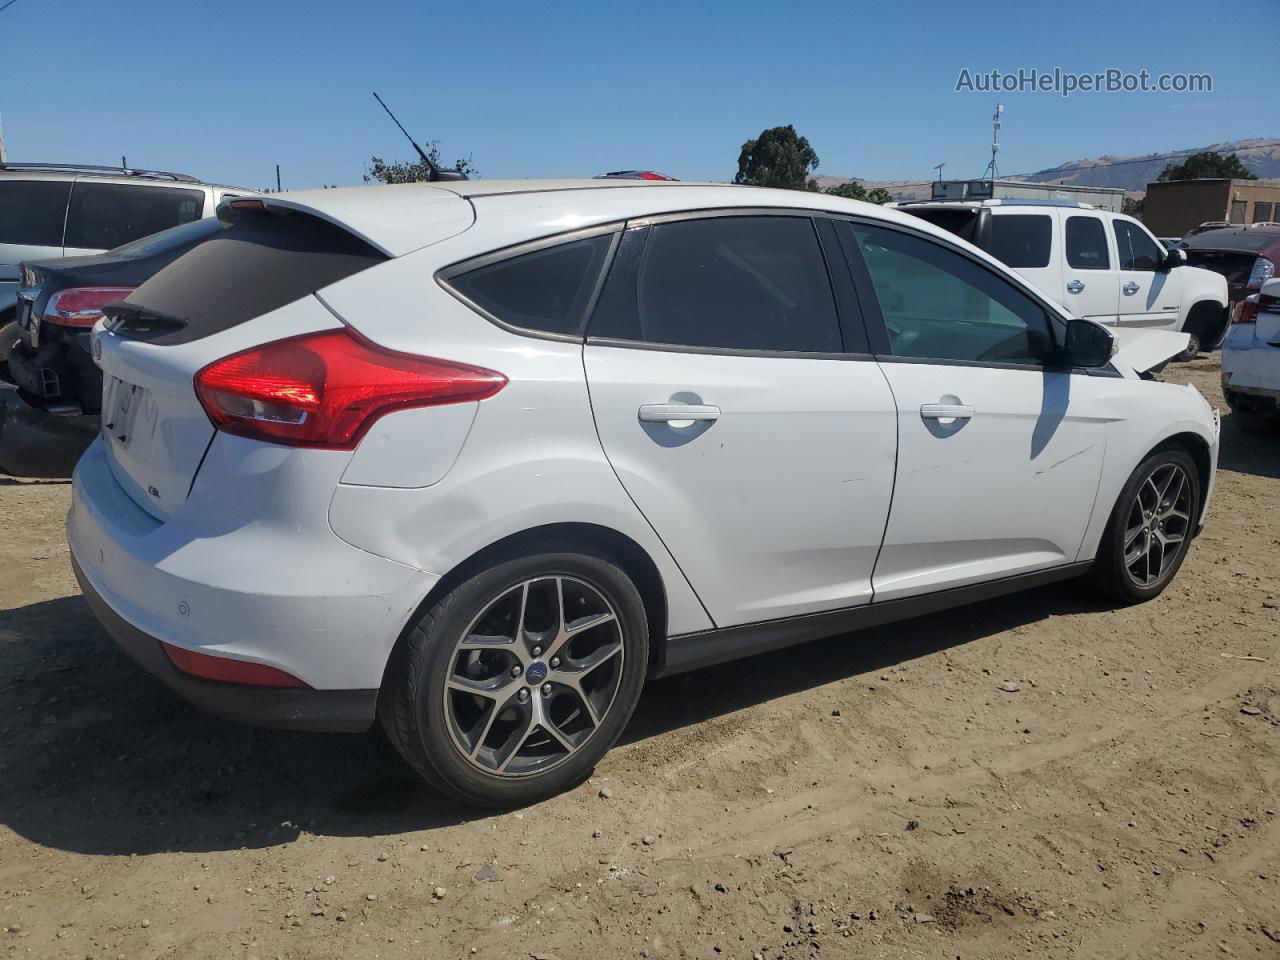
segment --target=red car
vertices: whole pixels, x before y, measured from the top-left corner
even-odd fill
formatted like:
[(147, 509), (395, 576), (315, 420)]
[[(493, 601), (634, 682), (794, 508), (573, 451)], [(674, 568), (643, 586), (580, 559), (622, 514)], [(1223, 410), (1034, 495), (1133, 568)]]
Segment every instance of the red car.
[(1276, 268), (1280, 261), (1280, 226), (1238, 226), (1211, 230), (1191, 237), (1183, 242), (1189, 264), (1215, 271), (1224, 276), (1228, 283), (1228, 296), (1232, 305), (1260, 291), (1261, 285), (1276, 275)]

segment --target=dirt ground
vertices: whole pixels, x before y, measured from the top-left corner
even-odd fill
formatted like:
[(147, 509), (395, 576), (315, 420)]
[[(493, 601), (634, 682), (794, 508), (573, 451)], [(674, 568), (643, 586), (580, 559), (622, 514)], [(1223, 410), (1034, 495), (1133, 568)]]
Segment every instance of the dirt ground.
[[(1208, 525), (1174, 584), (1157, 602), (1111, 611), (1071, 583), (651, 684), (628, 731), (585, 786), (533, 808), (495, 815), (464, 810), (421, 787), (378, 736), (322, 736), (249, 729), (203, 716), (177, 699), (116, 651), (85, 608), (70, 571), (62, 530), (67, 484), (0, 482), (0, 957), (73, 958), (740, 958), (1280, 957), (1280, 438), (1246, 436), (1225, 418), (1218, 485)], [(1221, 406), (1216, 359), (1169, 369)]]

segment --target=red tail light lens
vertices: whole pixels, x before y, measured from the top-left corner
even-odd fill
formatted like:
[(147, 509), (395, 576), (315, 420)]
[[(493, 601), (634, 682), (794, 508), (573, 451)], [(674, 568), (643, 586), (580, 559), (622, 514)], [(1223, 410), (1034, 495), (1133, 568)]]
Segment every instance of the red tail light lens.
[(1232, 312), (1231, 320), (1232, 324), (1242, 324), (1255, 323), (1258, 310), (1257, 298), (1252, 296), (1238, 302)]
[(127, 297), (136, 288), (132, 286), (72, 287), (51, 295), (44, 309), (41, 322), (66, 326), (86, 328), (91, 327), (103, 317), (102, 308), (106, 303)]
[(162, 647), (173, 665), (186, 674), (204, 679), (228, 683), (281, 688), (306, 688), (308, 684), (286, 672), (267, 665), (225, 657), (206, 655), (162, 642)]
[(277, 341), (224, 358), (200, 370), (194, 379), (197, 395), (215, 427), (224, 432), (287, 445), (352, 450), (376, 419), (395, 410), (479, 400), (495, 395), (507, 383), (505, 376), (487, 369), (385, 350), (346, 328)]

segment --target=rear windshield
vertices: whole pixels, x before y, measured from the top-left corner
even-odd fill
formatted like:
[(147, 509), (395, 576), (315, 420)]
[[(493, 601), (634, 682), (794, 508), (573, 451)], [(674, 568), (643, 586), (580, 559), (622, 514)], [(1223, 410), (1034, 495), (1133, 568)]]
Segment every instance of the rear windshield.
[(174, 250), (187, 245), (193, 245), (218, 233), (227, 227), (219, 219), (210, 217), (167, 229), (117, 247), (108, 251), (110, 256), (125, 258), (140, 258)]
[(194, 189), (86, 182), (75, 183), (67, 214), (65, 247), (107, 250), (171, 227), (199, 219), (204, 214), (205, 191)]
[(384, 254), (338, 226), (301, 212), (244, 214), (224, 230), (195, 247), (145, 282), (128, 299), (129, 303), (183, 323), (183, 327), (150, 340), (156, 344), (188, 343), (233, 327), (274, 310), (387, 259)]
[(915, 209), (908, 206), (901, 209), (937, 226), (969, 242), (975, 242), (975, 230), (978, 219), (978, 209), (974, 207)]
[(1258, 253), (1272, 246), (1280, 245), (1280, 231), (1272, 228), (1243, 230), (1211, 230), (1194, 236), (1185, 241), (1187, 249), (1222, 250)]
[(0, 244), (61, 247), (71, 181), (41, 180), (31, 181), (0, 179)]

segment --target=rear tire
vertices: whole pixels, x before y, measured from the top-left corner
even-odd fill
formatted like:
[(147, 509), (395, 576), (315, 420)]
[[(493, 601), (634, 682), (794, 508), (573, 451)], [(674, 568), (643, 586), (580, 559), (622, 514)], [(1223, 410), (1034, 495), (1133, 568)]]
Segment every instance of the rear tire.
[(1183, 448), (1171, 446), (1156, 450), (1136, 468), (1120, 493), (1107, 524), (1090, 575), (1092, 586), (1109, 598), (1122, 604), (1140, 603), (1158, 596), (1173, 579), (1185, 558), (1195, 531), (1201, 500), (1199, 472), (1193, 459)]
[(445, 793), (471, 805), (508, 808), (551, 797), (582, 782), (617, 739), (633, 713), (648, 667), (648, 624), (641, 595), (624, 571), (609, 556), (576, 550), (523, 556), (498, 562), (471, 577), (433, 603), (396, 647), (379, 697), (378, 716), (393, 746), (424, 779)]

